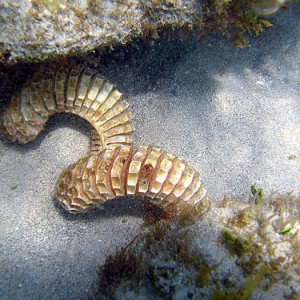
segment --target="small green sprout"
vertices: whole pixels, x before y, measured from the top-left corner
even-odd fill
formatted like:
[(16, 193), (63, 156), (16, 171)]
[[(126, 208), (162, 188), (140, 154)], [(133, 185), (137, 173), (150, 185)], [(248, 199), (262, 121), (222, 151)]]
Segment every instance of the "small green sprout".
[(258, 189), (256, 185), (255, 184), (251, 186), (251, 192), (253, 196), (258, 193)]
[(285, 234), (290, 233), (292, 229), (292, 227), (288, 226), (284, 228), (280, 231), (280, 234), (284, 235)]
[(257, 204), (261, 201), (265, 194), (264, 195), (264, 191), (263, 188), (258, 188), (255, 184), (251, 186), (251, 192), (254, 197), (255, 203), (256, 204)]

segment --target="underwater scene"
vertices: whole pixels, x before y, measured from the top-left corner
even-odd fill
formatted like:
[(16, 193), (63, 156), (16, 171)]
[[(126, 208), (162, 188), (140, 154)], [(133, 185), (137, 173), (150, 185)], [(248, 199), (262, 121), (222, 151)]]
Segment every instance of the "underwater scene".
[(0, 299), (154, 299), (206, 299), (217, 300), (300, 299), (300, 0), (52, 0), (0, 1)]

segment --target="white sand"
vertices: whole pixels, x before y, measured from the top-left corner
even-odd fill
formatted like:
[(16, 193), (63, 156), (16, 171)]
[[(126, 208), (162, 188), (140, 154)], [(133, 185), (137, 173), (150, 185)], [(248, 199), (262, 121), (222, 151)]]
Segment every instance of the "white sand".
[[(256, 183), (268, 194), (273, 190), (284, 192), (293, 191), (299, 193), (300, 185), (300, 4), (295, 4), (289, 13), (283, 12), (272, 20), (273, 27), (251, 41), (252, 45), (249, 49), (240, 50), (232, 46), (225, 40), (216, 38), (199, 41), (197, 45), (186, 41), (185, 50), (191, 50), (174, 61), (168, 62), (168, 57), (161, 57), (157, 46), (145, 53), (140, 52), (122, 64), (113, 61), (103, 70), (103, 74), (116, 83), (131, 105), (136, 116), (137, 144), (155, 144), (180, 156), (202, 171), (204, 182), (210, 196), (219, 201), (225, 194), (239, 197), (242, 201), (249, 193), (251, 184)], [(133, 201), (126, 203), (113, 202), (106, 210), (83, 216), (70, 216), (59, 207), (53, 198), (55, 183), (61, 170), (87, 153), (89, 141), (89, 125), (75, 117), (62, 115), (53, 118), (37, 141), (25, 146), (11, 144), (2, 139), (0, 145), (0, 274), (0, 299), (83, 299), (92, 292), (91, 286), (96, 280), (96, 266), (104, 261), (105, 255), (115, 252), (116, 247), (124, 246), (141, 231), (143, 210)], [(288, 159), (293, 153), (297, 159)]]

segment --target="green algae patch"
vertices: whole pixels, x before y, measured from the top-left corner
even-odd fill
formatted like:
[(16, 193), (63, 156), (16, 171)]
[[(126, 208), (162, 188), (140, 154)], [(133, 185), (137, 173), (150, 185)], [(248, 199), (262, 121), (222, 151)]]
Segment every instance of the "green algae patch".
[(232, 253), (238, 255), (238, 256), (242, 256), (243, 254), (248, 253), (254, 249), (253, 245), (250, 239), (251, 238), (239, 236), (225, 229), (224, 228), (221, 232), (222, 236), (223, 236), (223, 240), (226, 245)]
[(259, 285), (263, 279), (266, 274), (270, 271), (270, 268), (266, 267), (267, 266), (262, 266), (255, 275), (254, 277), (250, 275), (246, 278), (246, 283), (242, 289), (240, 291), (236, 292), (232, 292), (228, 293), (218, 287), (216, 289), (212, 295), (210, 299), (213, 300), (247, 300), (253, 293)]

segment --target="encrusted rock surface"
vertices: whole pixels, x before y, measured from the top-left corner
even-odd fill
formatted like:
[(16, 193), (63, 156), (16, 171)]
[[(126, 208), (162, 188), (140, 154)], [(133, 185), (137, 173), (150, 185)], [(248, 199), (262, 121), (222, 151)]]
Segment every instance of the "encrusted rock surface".
[(35, 62), (72, 54), (80, 54), (98, 48), (124, 44), (136, 37), (140, 37), (145, 34), (151, 33), (155, 35), (157, 28), (165, 26), (179, 27), (184, 26), (189, 27), (196, 22), (201, 23), (201, 16), (202, 1), (189, 1), (167, 0), (162, 1), (150, 0), (109, 0), (101, 1), (77, 0), (73, 1), (63, 0), (30, 0), (26, 1), (18, 0), (9, 1), (1, 0), (0, 5), (1, 12), (0, 25), (0, 59), (5, 62), (11, 64), (18, 61)]
[(150, 228), (146, 234), (137, 238), (125, 248), (121, 248), (115, 255), (108, 256), (104, 265), (99, 268), (99, 290), (96, 299), (219, 299), (299, 299), (299, 251), (300, 241), (298, 215), (300, 199), (290, 195), (281, 196), (274, 195), (269, 198), (262, 199), (260, 203), (254, 205), (254, 199), (250, 197), (248, 203), (234, 200), (225, 199), (222, 203), (218, 204), (206, 198), (199, 203), (198, 207), (183, 211), (181, 215), (171, 220), (160, 221)]

